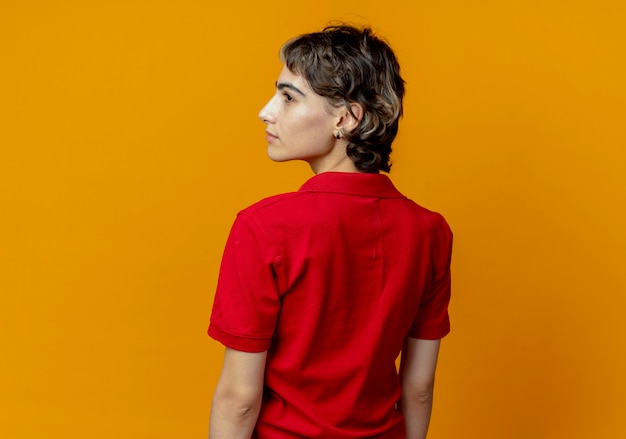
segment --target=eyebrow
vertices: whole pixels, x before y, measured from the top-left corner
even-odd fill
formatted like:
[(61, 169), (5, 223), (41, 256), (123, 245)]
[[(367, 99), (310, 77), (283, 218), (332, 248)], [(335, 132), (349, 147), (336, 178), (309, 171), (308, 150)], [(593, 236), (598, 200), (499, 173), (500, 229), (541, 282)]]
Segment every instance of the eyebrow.
[(294, 91), (302, 96), (307, 96), (302, 91), (292, 84), (290, 83), (278, 83), (277, 81), (276, 86), (277, 90), (282, 90), (286, 88)]

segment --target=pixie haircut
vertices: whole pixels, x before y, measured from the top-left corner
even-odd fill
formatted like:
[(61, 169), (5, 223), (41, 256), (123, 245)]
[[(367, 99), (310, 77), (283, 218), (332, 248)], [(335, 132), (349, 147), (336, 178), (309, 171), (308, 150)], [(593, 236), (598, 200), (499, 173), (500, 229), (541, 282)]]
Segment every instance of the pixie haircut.
[(399, 120), (403, 111), (404, 81), (400, 74), (400, 67), (395, 55), (389, 45), (375, 35), (371, 29), (366, 27), (361, 29), (346, 25), (334, 25), (326, 27), (320, 32), (305, 34), (294, 38), (285, 43), (280, 50), (280, 59), (289, 70), (303, 77), (314, 92), (328, 99), (330, 105), (337, 107), (345, 105), (352, 114), (350, 103), (360, 104), (363, 109), (363, 115), (357, 127), (353, 131), (342, 133), (348, 141), (347, 154), (360, 171), (369, 173), (390, 172), (390, 161), (391, 145), (397, 134)]

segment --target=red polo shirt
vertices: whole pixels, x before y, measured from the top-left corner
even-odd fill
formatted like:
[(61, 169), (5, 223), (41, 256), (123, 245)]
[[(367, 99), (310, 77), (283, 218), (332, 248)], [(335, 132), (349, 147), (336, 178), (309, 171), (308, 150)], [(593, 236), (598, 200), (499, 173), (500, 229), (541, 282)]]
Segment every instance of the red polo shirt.
[(405, 438), (402, 414), (395, 408), (401, 392), (395, 361), (406, 338), (439, 339), (449, 332), (450, 265), (452, 233), (442, 216), (421, 207), (398, 192), (386, 175), (361, 173), (322, 173), (308, 180), (298, 192), (268, 198), (240, 212), (233, 226), (224, 253), (208, 334), (232, 349), (250, 352), (268, 351), (263, 402), (254, 437), (265, 439), (298, 438)]

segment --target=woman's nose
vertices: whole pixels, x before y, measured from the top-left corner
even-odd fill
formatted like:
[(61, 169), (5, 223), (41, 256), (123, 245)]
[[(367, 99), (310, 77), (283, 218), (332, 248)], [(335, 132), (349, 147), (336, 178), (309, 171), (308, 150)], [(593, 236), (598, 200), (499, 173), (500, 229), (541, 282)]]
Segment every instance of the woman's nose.
[(274, 122), (275, 118), (274, 113), (272, 110), (272, 103), (273, 99), (270, 99), (266, 104), (260, 111), (258, 115), (259, 119), (265, 123), (270, 123)]

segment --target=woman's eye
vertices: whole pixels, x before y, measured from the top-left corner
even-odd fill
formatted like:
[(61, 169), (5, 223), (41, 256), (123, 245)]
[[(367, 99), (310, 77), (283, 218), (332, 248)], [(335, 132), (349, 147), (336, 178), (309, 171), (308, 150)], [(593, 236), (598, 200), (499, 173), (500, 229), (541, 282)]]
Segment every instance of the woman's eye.
[(286, 93), (283, 93), (284, 97), (285, 97), (285, 101), (290, 102), (294, 101), (293, 100), (293, 98), (290, 94)]

